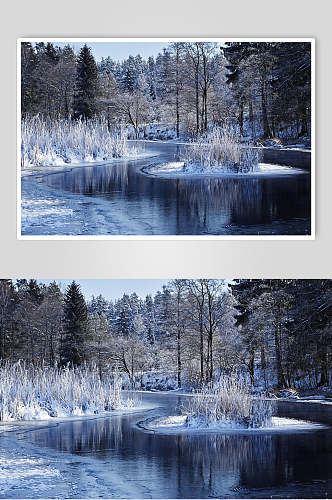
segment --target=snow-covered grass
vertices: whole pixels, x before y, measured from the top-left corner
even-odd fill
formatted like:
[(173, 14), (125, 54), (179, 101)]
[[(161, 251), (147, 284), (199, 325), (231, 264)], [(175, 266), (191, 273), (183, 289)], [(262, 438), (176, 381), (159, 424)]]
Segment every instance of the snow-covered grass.
[(100, 381), (97, 369), (85, 366), (77, 368), (36, 367), (19, 362), (14, 364), (5, 364), (0, 367), (0, 421), (25, 420), (43, 420), (58, 417), (78, 416), (98, 414), (120, 408), (131, 407), (134, 403), (130, 397), (126, 398), (122, 397), (122, 380), (117, 374), (111, 374)]
[(150, 165), (141, 169), (144, 174), (160, 177), (176, 177), (174, 178), (200, 176), (208, 177), (219, 176), (236, 177), (243, 176), (270, 177), (274, 176), (281, 177), (306, 173), (305, 170), (274, 164), (259, 163), (257, 169), (251, 172), (237, 172), (230, 170), (222, 169), (218, 166), (210, 167), (208, 169), (201, 165), (197, 164), (188, 164), (186, 165), (184, 161), (178, 161), (176, 162), (172, 162)]
[(36, 116), (23, 118), (21, 126), (21, 162), (22, 168), (33, 166), (52, 165), (60, 165), (84, 161), (102, 161), (114, 158), (119, 158), (127, 155), (128, 151), (126, 135), (126, 130), (121, 127), (114, 127), (110, 129), (106, 119), (102, 117), (85, 120), (58, 119), (44, 118), (38, 115)]
[(232, 433), (255, 432), (259, 431), (266, 432), (297, 432), (321, 430), (327, 428), (323, 424), (307, 421), (289, 418), (275, 417), (271, 417), (270, 421), (264, 426), (257, 428), (248, 428), (230, 423), (222, 422), (224, 423), (217, 422), (211, 423), (207, 426), (202, 419), (193, 425), (188, 426), (186, 415), (175, 415), (171, 416), (152, 418), (139, 423), (139, 427), (151, 431), (169, 434), (186, 433)]
[(193, 165), (203, 166), (206, 170), (217, 166), (222, 170), (228, 170), (234, 172), (251, 172), (257, 169), (259, 158), (259, 150), (249, 147), (243, 147), (240, 140), (235, 131), (230, 128), (224, 127), (214, 127), (208, 134), (184, 149), (180, 159), (184, 162), (184, 166), (189, 168)]
[(254, 397), (244, 379), (232, 377), (222, 377), (214, 387), (205, 387), (194, 392), (193, 397), (187, 398), (180, 408), (182, 414), (186, 416), (186, 424), (188, 427), (193, 426), (215, 426), (215, 425), (228, 427), (257, 428), (269, 425), (272, 415), (272, 407), (270, 402), (260, 397)]

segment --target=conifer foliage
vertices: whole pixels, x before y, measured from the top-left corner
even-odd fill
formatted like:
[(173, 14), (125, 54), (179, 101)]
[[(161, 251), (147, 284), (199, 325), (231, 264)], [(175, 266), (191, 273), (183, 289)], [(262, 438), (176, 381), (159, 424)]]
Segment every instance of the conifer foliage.
[(332, 280), (261, 279), (223, 280), (204, 279), (174, 280), (164, 285), (162, 289), (144, 299), (133, 292), (109, 301), (100, 294), (87, 302), (75, 280), (64, 293), (56, 282), (44, 284), (32, 279), (21, 279), (16, 281), (0, 280), (0, 364), (21, 361), (36, 367), (94, 367), (100, 382), (107, 378), (110, 372), (118, 371), (132, 388), (161, 389), (184, 387), (196, 388), (217, 383), (221, 377), (236, 373), (242, 377), (257, 391), (268, 391), (275, 389), (293, 388), (300, 391), (317, 389), (330, 391), (332, 384)]
[(91, 118), (96, 113), (95, 102), (97, 91), (97, 87), (98, 69), (90, 48), (85, 44), (81, 50), (78, 59), (76, 85), (77, 89), (74, 104), (74, 113), (75, 117)]
[(62, 365), (68, 364), (76, 366), (80, 365), (85, 360), (85, 346), (87, 341), (88, 323), (88, 308), (78, 285), (74, 280), (67, 290), (65, 295), (64, 316), (64, 332), (62, 342), (60, 358)]
[[(63, 47), (52, 44), (23, 42), (21, 46), (21, 67), (22, 115), (36, 115), (54, 119), (73, 117), (87, 119), (101, 115), (106, 118), (108, 123), (129, 125), (134, 128), (135, 137), (143, 138), (145, 127), (154, 124), (161, 124), (167, 128), (166, 138), (203, 136), (214, 126), (231, 125), (241, 137), (256, 140), (277, 138), (282, 141), (291, 141), (301, 137), (305, 142), (309, 142), (311, 126), (311, 42), (239, 42), (233, 41), (222, 43), (198, 42), (174, 42), (167, 44), (157, 56), (150, 56), (147, 61), (139, 54), (128, 54), (127, 59), (120, 61), (115, 59), (117, 51), (109, 43), (109, 54), (98, 62), (94, 58), (91, 49), (86, 43), (77, 54), (69, 44)], [(156, 127), (157, 138), (164, 138), (160, 128)]]

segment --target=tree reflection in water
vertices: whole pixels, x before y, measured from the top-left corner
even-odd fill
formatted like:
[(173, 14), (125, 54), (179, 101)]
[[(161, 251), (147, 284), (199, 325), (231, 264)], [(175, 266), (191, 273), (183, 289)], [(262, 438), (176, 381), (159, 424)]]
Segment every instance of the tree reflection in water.
[(296, 498), (321, 497), (329, 490), (328, 481), (332, 465), (332, 431), (266, 433), (262, 432), (225, 433), (175, 434), (167, 435), (145, 432), (134, 424), (147, 416), (129, 415), (64, 423), (60, 425), (31, 433), (28, 438), (38, 445), (89, 457), (97, 460), (104, 471), (105, 477), (114, 472), (129, 481), (139, 480), (150, 492), (146, 494), (155, 498), (167, 498), (246, 497), (264, 497), (272, 495), (291, 496)]
[(109, 210), (111, 218), (117, 210), (128, 220), (137, 219), (137, 230), (126, 234), (146, 234), (139, 231), (144, 231), (148, 234), (306, 234), (310, 231), (310, 176), (305, 173), (274, 177), (258, 176), (226, 177), (157, 178), (143, 175), (138, 167), (142, 162), (122, 162), (112, 165), (78, 168), (66, 173), (53, 174), (41, 179), (51, 187), (100, 198), (108, 201), (103, 210)]

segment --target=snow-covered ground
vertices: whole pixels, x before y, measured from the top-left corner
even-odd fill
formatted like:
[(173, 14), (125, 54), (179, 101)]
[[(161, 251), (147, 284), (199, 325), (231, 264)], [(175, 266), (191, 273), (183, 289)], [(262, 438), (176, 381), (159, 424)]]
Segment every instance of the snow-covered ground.
[[(155, 225), (158, 221), (157, 205), (152, 217), (148, 204), (152, 201), (147, 198), (140, 201), (139, 210), (132, 210), (133, 203), (121, 202), (116, 198), (107, 199), (102, 196), (88, 196), (52, 188), (46, 185), (41, 179), (41, 175), (64, 172), (85, 166), (111, 164), (129, 160), (125, 158), (110, 161), (91, 163), (87, 162), (68, 165), (56, 166), (30, 167), (22, 170), (21, 204), (21, 236), (26, 237), (36, 237), (41, 235), (54, 236), (80, 236), (84, 237), (91, 235), (98, 237), (106, 236), (141, 235), (152, 235), (157, 234)], [(135, 167), (150, 177), (172, 178), (185, 177), (236, 177), (257, 176), (266, 177), (294, 175), (303, 171), (296, 169), (275, 165), (261, 164), (258, 172), (246, 174), (236, 174), (229, 172), (224, 172), (219, 169), (188, 168), (184, 171), (182, 162), (173, 161), (161, 163), (155, 158), (160, 155), (160, 151), (152, 148), (148, 151), (141, 151), (137, 145), (138, 156), (129, 158), (134, 161), (149, 157), (154, 157), (149, 166), (142, 169), (142, 165), (149, 162), (143, 161)], [(157, 231), (164, 231), (158, 227)], [(167, 156), (171, 157), (172, 151)]]
[[(100, 162), (78, 162), (70, 165), (46, 166), (38, 166), (22, 169), (21, 198), (21, 235), (38, 235), (42, 234), (53, 235), (106, 235), (135, 234), (140, 221), (131, 219), (117, 211), (113, 211), (112, 202), (101, 199), (54, 189), (38, 181), (38, 175), (67, 172), (73, 169), (88, 166), (96, 166), (114, 164), (120, 161), (137, 160), (147, 157), (154, 157), (153, 153), (141, 152), (134, 156)], [(142, 234), (147, 229), (142, 221)]]
[[(143, 497), (143, 492), (137, 491), (137, 483), (132, 484), (112, 470), (106, 461), (101, 463), (88, 457), (57, 452), (48, 448), (44, 448), (33, 445), (26, 439), (20, 438), (34, 429), (29, 422), (22, 424), (0, 424), (0, 498), (108, 498), (112, 497), (123, 498), (134, 498), (138, 496)], [(134, 408), (130, 410), (119, 410), (112, 412), (112, 415), (126, 414), (138, 410)], [(35, 425), (50, 427), (48, 422), (41, 423)], [(144, 405), (140, 410), (146, 408), (150, 410), (150, 406)]]
[(312, 403), (326, 405), (332, 405), (332, 399), (325, 399), (320, 396), (314, 397), (316, 396), (313, 396), (309, 397), (299, 397), (299, 398), (295, 400), (295, 402), (308, 403)]
[(221, 176), (221, 175), (238, 177), (239, 176), (277, 176), (292, 175), (302, 173), (306, 172), (303, 170), (280, 165), (263, 163), (259, 163), (257, 170), (247, 173), (236, 173), (218, 166), (208, 168), (197, 164), (193, 164), (185, 165), (183, 161), (178, 161), (152, 165), (141, 170), (146, 174), (161, 177), (171, 177), (200, 176)]
[(139, 219), (139, 213), (136, 219), (127, 217), (125, 212), (113, 209), (113, 202), (105, 199), (87, 196), (53, 189), (44, 184), (27, 180), (22, 182), (21, 197), (21, 235), (64, 235), (68, 236), (75, 235), (112, 235), (135, 234), (149, 234), (149, 228), (144, 220)]
[[(254, 149), (267, 149), (283, 151), (298, 151), (307, 153), (311, 153), (311, 147), (307, 146), (303, 144), (277, 145), (265, 145), (261, 144), (256, 146), (249, 146)], [(135, 141), (135, 143), (154, 143), (167, 144), (182, 145), (186, 146), (196, 144), (192, 141), (186, 140), (180, 138), (162, 139), (144, 139), (140, 138), (138, 139), (129, 139), (128, 142)]]
[[(93, 455), (68, 452), (64, 453), (32, 444), (29, 439), (29, 433), (40, 428), (52, 431), (52, 427), (58, 425), (61, 419), (55, 419), (51, 422), (13, 422), (6, 424), (0, 424), (0, 498), (154, 498), (158, 497), (152, 493), (157, 489), (156, 482), (141, 482), (138, 476), (128, 476), (128, 467), (127, 462), (112, 461), (109, 455), (101, 455), (97, 461)], [(212, 429), (193, 428), (189, 429), (183, 425), (185, 416), (173, 416), (169, 417), (156, 417), (143, 422), (144, 427), (151, 426), (149, 430), (163, 434), (221, 432), (239, 432), (243, 433), (248, 430)], [(297, 420), (279, 418), (274, 420), (273, 428), (262, 429), (266, 432), (309, 432), (322, 429), (321, 425)], [(137, 421), (142, 410), (156, 408), (150, 400), (150, 404), (144, 402), (133, 422)], [(123, 415), (136, 412), (136, 409), (113, 411), (112, 415)], [(81, 416), (70, 420), (82, 420)], [(99, 417), (83, 417), (92, 420)], [(129, 470), (140, 470), (135, 466)], [(158, 400), (157, 406), (161, 405)], [(151, 463), (146, 466), (151, 467)]]
[(138, 147), (133, 146), (131, 147), (128, 155), (123, 157), (104, 160), (85, 161), (74, 159), (69, 163), (64, 163), (62, 160), (55, 164), (35, 165), (30, 165), (21, 169), (21, 177), (24, 178), (32, 176), (49, 174), (52, 173), (62, 173), (71, 171), (75, 168), (101, 166), (114, 164), (125, 161), (135, 161), (140, 159), (149, 158), (158, 155), (151, 152), (145, 152), (144, 143)]
[(271, 418), (271, 424), (263, 427), (249, 429), (228, 421), (209, 424), (202, 419), (196, 419), (195, 422), (188, 425), (186, 421), (187, 415), (176, 415), (149, 419), (138, 424), (143, 428), (150, 431), (166, 433), (179, 433), (183, 432), (187, 433), (216, 432), (276, 432), (293, 431), (291, 432), (317, 430), (327, 428), (321, 424), (288, 418), (274, 417)]

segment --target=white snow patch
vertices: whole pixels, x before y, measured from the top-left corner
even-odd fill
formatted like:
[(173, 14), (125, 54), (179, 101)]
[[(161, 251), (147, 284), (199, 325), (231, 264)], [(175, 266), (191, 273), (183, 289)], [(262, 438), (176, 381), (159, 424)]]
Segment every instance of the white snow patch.
[(147, 152), (141, 151), (137, 151), (133, 150), (131, 154), (117, 158), (113, 158), (105, 160), (98, 160), (98, 159), (91, 161), (73, 160), (69, 163), (64, 163), (64, 162), (56, 164), (52, 163), (41, 165), (30, 165), (25, 167), (21, 169), (21, 174), (22, 178), (37, 174), (61, 173), (68, 172), (74, 169), (84, 167), (93, 167), (117, 164), (117, 163), (125, 161), (134, 161), (146, 158), (154, 157), (159, 155)]
[(196, 419), (194, 424), (192, 421), (189, 427), (186, 421), (187, 417), (186, 415), (173, 416), (161, 417), (146, 421), (142, 425), (145, 429), (154, 431), (167, 433), (188, 432), (269, 432), (298, 431), (306, 431), (317, 430), (327, 428), (324, 425), (317, 423), (294, 419), (279, 417), (272, 417), (271, 424), (260, 428), (246, 428), (229, 421), (220, 422), (212, 424), (209, 424), (202, 419)]
[(162, 177), (169, 177), (174, 176), (178, 177), (191, 176), (225, 176), (229, 177), (232, 176), (236, 177), (261, 176), (270, 176), (291, 175), (303, 173), (307, 171), (286, 166), (273, 164), (259, 163), (258, 168), (251, 172), (246, 173), (242, 172), (237, 173), (222, 166), (205, 167), (198, 164), (192, 164), (186, 165), (182, 160), (177, 162), (171, 162), (154, 165), (142, 170), (142, 172), (151, 175)]
[(312, 397), (313, 398), (308, 399), (304, 398), (300, 398), (296, 401), (300, 402), (309, 403), (313, 403), (327, 405), (332, 405), (332, 401), (330, 400), (321, 399)]

